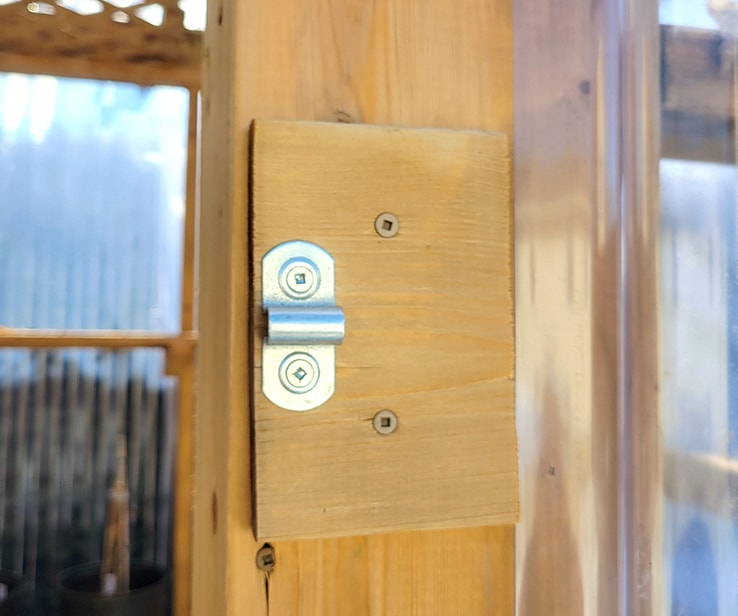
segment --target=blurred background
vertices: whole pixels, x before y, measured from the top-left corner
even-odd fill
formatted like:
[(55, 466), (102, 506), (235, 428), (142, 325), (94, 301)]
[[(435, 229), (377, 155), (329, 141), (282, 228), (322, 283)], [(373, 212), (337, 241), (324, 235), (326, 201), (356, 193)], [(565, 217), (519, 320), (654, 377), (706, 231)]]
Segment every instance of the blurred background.
[[(177, 335), (181, 327), (189, 91), (183, 88), (0, 72), (0, 328), (111, 330)], [(132, 557), (172, 565), (173, 490), (177, 435), (177, 379), (165, 375), (165, 351), (158, 349), (20, 349), (0, 348), (0, 568), (23, 573), (43, 594), (63, 568), (77, 563), (97, 561), (101, 558), (106, 496), (114, 475), (116, 434), (128, 434)], [(197, 30), (204, 28), (205, 0), (183, 0), (186, 28)], [(86, 15), (102, 9), (96, 0), (69, 0), (59, 4)], [(161, 24), (164, 9), (148, 2), (139, 16), (155, 25)], [(139, 2), (117, 2), (118, 7), (135, 7)]]
[(738, 614), (738, 328), (738, 180), (735, 156), (736, 44), (738, 4), (729, 1), (661, 0), (659, 5), (664, 57), (662, 76), (662, 158), (660, 164), (660, 258), (661, 420), (664, 454), (665, 507), (663, 513), (666, 606), (669, 614), (698, 616)]

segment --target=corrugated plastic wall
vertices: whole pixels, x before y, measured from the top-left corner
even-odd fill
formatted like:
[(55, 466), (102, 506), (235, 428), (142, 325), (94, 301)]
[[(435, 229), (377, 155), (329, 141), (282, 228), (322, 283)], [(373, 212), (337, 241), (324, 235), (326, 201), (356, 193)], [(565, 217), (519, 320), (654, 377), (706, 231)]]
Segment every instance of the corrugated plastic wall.
[[(185, 90), (167, 87), (141, 88), (136, 85), (0, 74), (0, 327), (142, 330), (172, 332), (179, 330), (182, 231), (188, 97)], [(165, 563), (169, 561), (176, 418), (176, 382), (163, 376), (164, 354), (156, 350), (5, 350), (0, 350), (0, 567), (23, 572), (44, 586), (64, 565), (100, 559), (106, 492), (112, 482), (116, 435), (122, 431), (128, 434), (132, 524), (132, 556)]]

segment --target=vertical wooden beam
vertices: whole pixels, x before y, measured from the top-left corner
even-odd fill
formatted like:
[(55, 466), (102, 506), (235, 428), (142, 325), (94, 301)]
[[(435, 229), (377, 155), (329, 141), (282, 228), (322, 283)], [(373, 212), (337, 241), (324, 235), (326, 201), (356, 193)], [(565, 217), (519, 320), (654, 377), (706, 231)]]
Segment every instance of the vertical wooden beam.
[(251, 26), (244, 30), (238, 20), (245, 4), (234, 0), (216, 0), (208, 3), (207, 27), (204, 42), (200, 224), (198, 265), (199, 281), (199, 326), (204, 332), (204, 342), (198, 345), (195, 453), (196, 471), (195, 478), (192, 595), (192, 614), (237, 614), (236, 605), (249, 605), (243, 612), (261, 616), (267, 614), (266, 585), (262, 573), (254, 566), (256, 545), (251, 532), (249, 455), (250, 449), (247, 352), (248, 273), (245, 269), (248, 242), (246, 169), (247, 123), (236, 125), (236, 117), (243, 115), (243, 102), (236, 95), (236, 81), (242, 78), (243, 64), (236, 42), (252, 35)]
[(248, 314), (250, 282), (246, 267), (248, 251), (248, 128), (253, 118), (311, 120), (510, 131), (512, 126), (512, 35), (511, 0), (469, 0), (462, 4), (446, 0), (403, 1), (323, 0), (307, 3), (296, 0), (222, 0), (210, 3), (205, 45), (199, 321), (197, 453), (193, 590), (193, 613), (326, 616), (352, 614), (512, 614), (514, 609), (513, 528), (486, 528), (277, 543), (275, 569), (268, 577), (254, 565), (257, 548), (251, 529)]
[(181, 331), (188, 332), (194, 330), (194, 304), (196, 267), (195, 266), (195, 249), (197, 208), (198, 164), (198, 98), (199, 90), (191, 87), (188, 91), (187, 165), (186, 170), (185, 203), (185, 210), (183, 234), (183, 263), (181, 295)]
[[(191, 606), (192, 548), (194, 445), (194, 349), (184, 349), (181, 342), (174, 342), (168, 350), (167, 361), (172, 374), (179, 377), (178, 415), (178, 434), (176, 460), (175, 507), (173, 541), (173, 614), (190, 614)], [(198, 88), (189, 88), (188, 94), (187, 163), (186, 174), (181, 293), (181, 331), (190, 332), (194, 329), (195, 253), (198, 152)]]
[(168, 374), (178, 377), (178, 386), (177, 441), (175, 470), (173, 549), (173, 586), (172, 599), (173, 615), (187, 615), (191, 613), (191, 603), (193, 494), (194, 424), (194, 356), (192, 349), (184, 353), (169, 348), (167, 352)]
[(615, 616), (620, 613), (618, 604), (617, 399), (619, 215), (619, 141), (618, 2), (579, 0), (554, 7), (535, 0), (515, 0), (515, 86), (517, 314), (517, 418), (520, 438), (521, 522), (517, 528), (518, 616)]

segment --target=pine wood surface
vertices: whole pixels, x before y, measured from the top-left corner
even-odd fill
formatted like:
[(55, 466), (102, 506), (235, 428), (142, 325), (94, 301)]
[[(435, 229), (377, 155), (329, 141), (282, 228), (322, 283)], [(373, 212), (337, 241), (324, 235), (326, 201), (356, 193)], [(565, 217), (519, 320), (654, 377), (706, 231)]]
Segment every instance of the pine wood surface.
[[(512, 13), (510, 0), (471, 0), (462, 4), (439, 0), (412, 3), (396, 0), (368, 3), (358, 0), (299, 2), (295, 0), (226, 1), (210, 3), (205, 45), (202, 182), (199, 277), (200, 283), (195, 500), (193, 614), (316, 615), (511, 615), (514, 610), (514, 529), (510, 526), (390, 534), (377, 536), (275, 543), (277, 563), (269, 575), (255, 567), (255, 554), (261, 544), (253, 539), (251, 507), (248, 312), (248, 130), (253, 118), (333, 121), (404, 126), (510, 131), (512, 127)], [(356, 543), (374, 548), (356, 553)]]
[[(517, 453), (514, 416), (514, 364), (510, 161), (507, 137), (499, 133), (312, 123), (256, 122), (253, 129), (252, 176), (253, 295), (255, 496), (257, 537), (265, 539), (358, 535), (405, 529), (451, 528), (517, 521)], [(344, 310), (348, 329), (344, 343), (337, 348), (336, 392), (328, 402), (309, 412), (289, 412), (274, 405), (261, 394), (261, 348), (267, 325), (261, 302), (261, 259), (275, 245), (297, 238), (318, 244), (332, 255), (336, 264), (336, 301)], [(399, 427), (392, 435), (378, 436), (371, 423), (375, 412), (390, 408), (399, 416)], [(399, 218), (399, 234), (392, 238), (380, 238), (374, 228), (374, 218), (387, 209)]]

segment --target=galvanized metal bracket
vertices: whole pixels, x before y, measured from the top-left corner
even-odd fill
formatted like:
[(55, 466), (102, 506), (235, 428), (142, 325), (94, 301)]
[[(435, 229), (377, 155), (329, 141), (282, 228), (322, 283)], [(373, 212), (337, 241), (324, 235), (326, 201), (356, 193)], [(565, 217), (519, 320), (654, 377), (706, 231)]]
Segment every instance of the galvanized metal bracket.
[(335, 269), (333, 257), (321, 247), (309, 242), (295, 240), (275, 246), (262, 258), (262, 304), (267, 317), (267, 333), (262, 346), (262, 393), (276, 405), (290, 411), (305, 411), (313, 409), (330, 399), (335, 390), (335, 346), (342, 344), (345, 333), (345, 320), (342, 308), (335, 305)]

